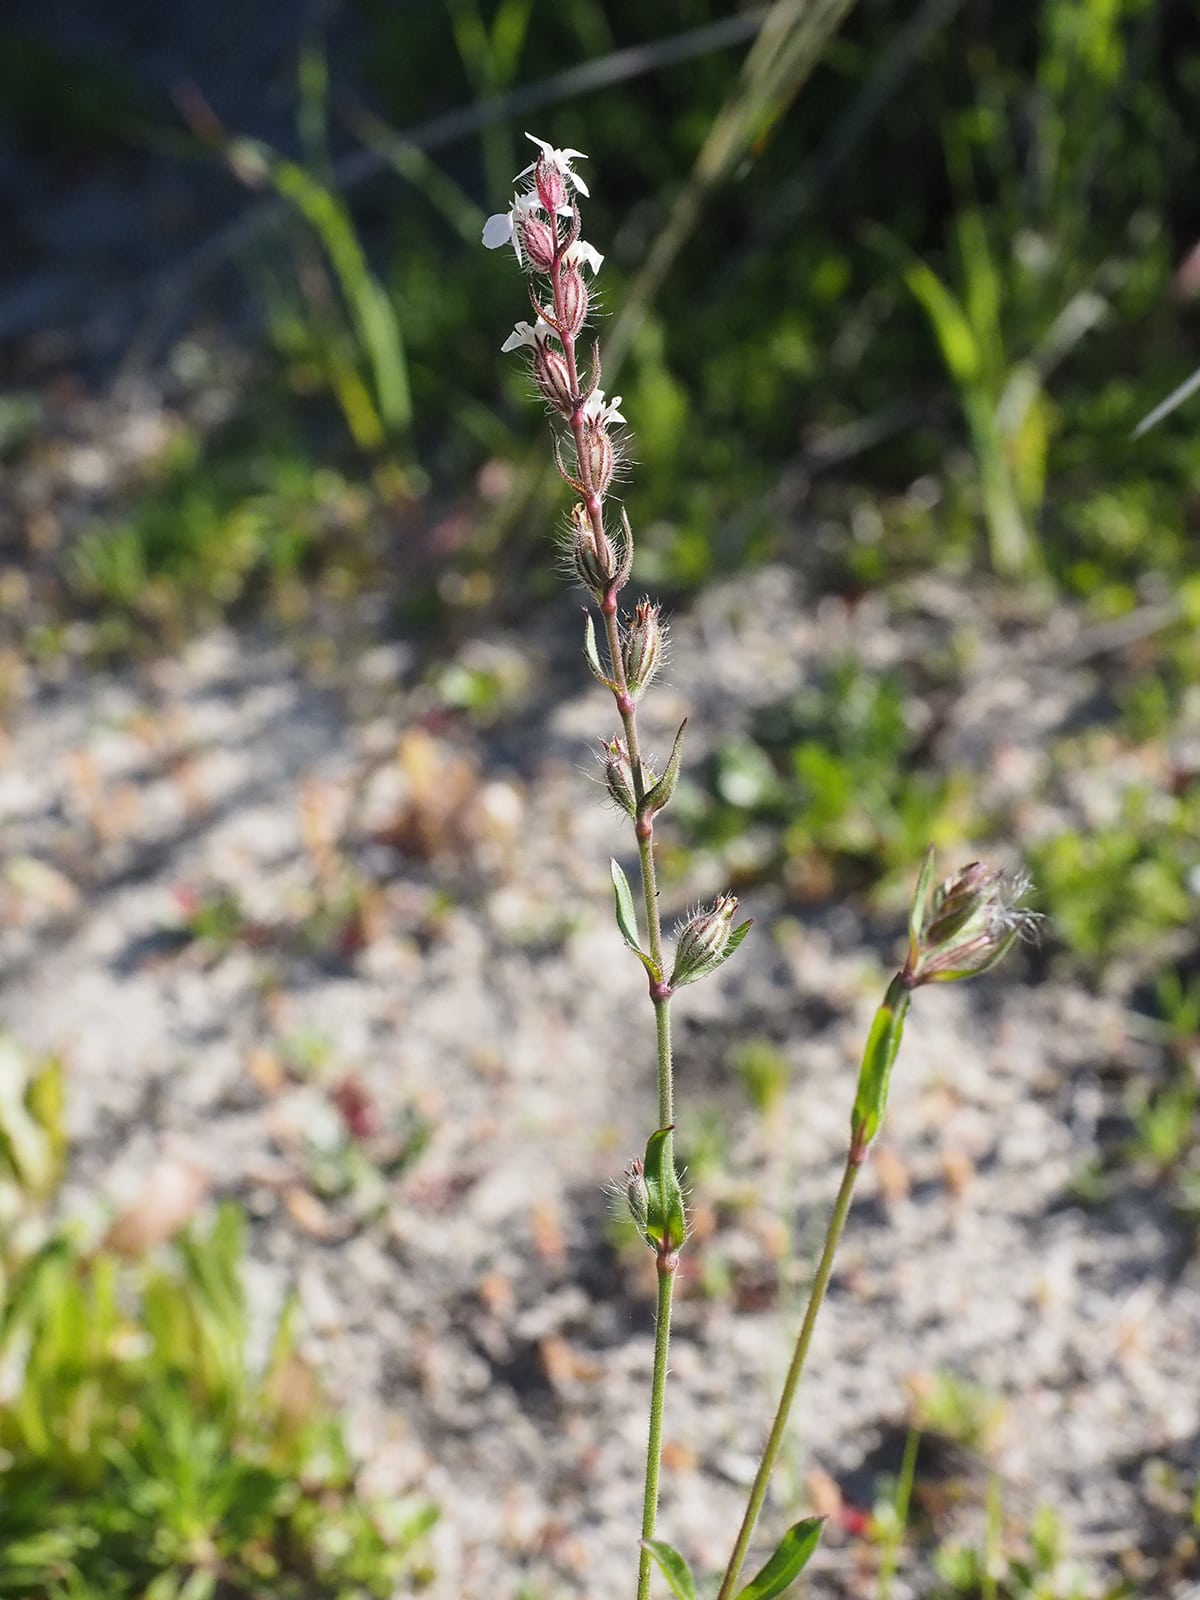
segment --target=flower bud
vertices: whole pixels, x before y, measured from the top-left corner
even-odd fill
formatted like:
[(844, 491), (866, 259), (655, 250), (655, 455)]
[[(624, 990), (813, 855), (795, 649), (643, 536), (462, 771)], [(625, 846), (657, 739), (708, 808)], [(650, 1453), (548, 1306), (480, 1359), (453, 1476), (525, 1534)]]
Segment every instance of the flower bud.
[(538, 217), (525, 213), (517, 222), (517, 236), (522, 257), (536, 270), (548, 274), (553, 264), (556, 247), (555, 233), (552, 227)]
[(534, 170), (535, 185), (540, 202), (550, 216), (554, 216), (568, 204), (568, 194), (564, 175), (559, 165), (543, 152), (538, 158)]
[(644, 1175), (644, 1163), (638, 1156), (631, 1162), (624, 1175), (622, 1192), (629, 1213), (642, 1238), (648, 1243), (652, 1243), (648, 1230), (649, 1195)]
[(573, 337), (579, 334), (586, 321), (589, 308), (589, 293), (581, 272), (578, 267), (567, 264), (561, 268), (559, 275), (560, 301), (562, 312), (561, 327), (564, 336)]
[(660, 619), (660, 607), (643, 598), (638, 604), (622, 640), (622, 655), (627, 691), (634, 700), (638, 699), (651, 682), (661, 663), (664, 650), (665, 631)]
[(574, 404), (569, 372), (565, 359), (543, 339), (535, 343), (532, 364), (533, 374), (539, 389), (551, 407), (567, 418), (572, 415)]
[(1020, 903), (1032, 887), (1027, 876), (1019, 873), (1009, 878), (1005, 872), (978, 861), (958, 870), (936, 887), (932, 888), (933, 850), (926, 857), (910, 918), (909, 950), (902, 977), (909, 989), (934, 981), (953, 981), (979, 975), (999, 962), (1018, 936), (1033, 937), (1040, 918)]
[(584, 419), (582, 448), (590, 470), (591, 486), (598, 496), (606, 493), (614, 475), (616, 460), (614, 448), (607, 429), (603, 423)]
[(654, 1131), (648, 1142), (640, 1173), (646, 1196), (645, 1226), (643, 1236), (656, 1250), (661, 1263), (669, 1262), (671, 1271), (677, 1263), (677, 1255), (684, 1243), (687, 1233), (684, 1194), (675, 1169), (672, 1144), (672, 1126)]
[(617, 737), (602, 744), (601, 755), (604, 765), (606, 785), (611, 799), (631, 818), (636, 816), (637, 806), (635, 787), (631, 763), (624, 741)]
[(632, 549), (627, 539), (619, 537), (616, 544), (602, 528), (599, 533), (594, 529), (586, 506), (577, 501), (570, 514), (571, 557), (576, 572), (582, 584), (601, 603), (611, 590), (621, 588), (628, 576), (632, 558)]
[(738, 901), (733, 895), (726, 894), (719, 897), (711, 908), (698, 910), (680, 930), (676, 947), (675, 963), (670, 982), (673, 989), (706, 976), (722, 964), (740, 944), (750, 926), (749, 921), (734, 929), (732, 925), (738, 908)]

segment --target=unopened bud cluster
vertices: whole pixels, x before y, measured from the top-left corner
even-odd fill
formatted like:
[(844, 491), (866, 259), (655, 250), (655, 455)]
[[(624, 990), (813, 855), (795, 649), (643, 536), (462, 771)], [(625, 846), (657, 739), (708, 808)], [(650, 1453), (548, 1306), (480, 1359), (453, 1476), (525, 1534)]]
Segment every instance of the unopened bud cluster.
[(530, 134), (538, 156), (514, 181), (529, 183), (515, 194), (509, 211), (488, 218), (482, 240), (491, 249), (510, 243), (525, 277), (536, 320), (519, 322), (501, 349), (527, 352), (531, 377), (551, 412), (570, 431), (555, 438), (554, 455), (560, 474), (580, 498), (568, 518), (567, 547), (572, 572), (601, 605), (615, 606), (615, 597), (629, 577), (634, 542), (626, 520), (618, 531), (606, 530), (603, 501), (620, 467), (623, 421), (620, 396), (608, 400), (599, 385), (601, 372), (598, 348), (593, 348), (586, 375), (581, 371), (576, 343), (587, 324), (593, 298), (587, 275), (595, 278), (605, 258), (582, 237), (577, 197), (589, 193), (574, 164), (586, 158), (577, 150), (556, 148)]
[[(592, 308), (594, 281), (604, 259), (582, 236), (578, 197), (589, 192), (575, 169), (583, 154), (527, 135), (538, 149), (535, 160), (515, 179), (518, 189), (507, 212), (488, 218), (482, 243), (492, 249), (511, 244), (527, 285), (533, 320), (520, 321), (501, 347), (507, 352), (524, 352), (534, 384), (552, 416), (554, 463), (573, 494), (564, 532), (565, 565), (594, 601), (600, 617), (586, 616), (584, 653), (593, 676), (612, 693), (623, 731), (599, 743), (599, 758), (609, 799), (633, 823), (638, 843), (649, 948), (644, 948), (633, 892), (620, 865), (612, 862), (617, 927), (625, 943), (645, 967), (651, 1000), (659, 1010), (659, 1105), (665, 1122), (671, 1106), (671, 1054), (661, 1027), (673, 991), (714, 971), (734, 953), (749, 930), (749, 920), (736, 927), (737, 899), (728, 894), (688, 918), (679, 931), (673, 965), (663, 947), (653, 843), (657, 815), (673, 800), (679, 780), (686, 720), (678, 727), (666, 762), (657, 772), (641, 752), (637, 726), (637, 706), (664, 665), (667, 630), (658, 605), (645, 598), (625, 612), (620, 599), (632, 570), (634, 540), (626, 514), (608, 515), (606, 497), (621, 468), (625, 424), (619, 396), (604, 395), (598, 346), (593, 346), (583, 368), (577, 347)], [(672, 1154), (672, 1125), (658, 1128), (647, 1143), (645, 1158), (634, 1162), (614, 1188), (644, 1239), (655, 1249), (660, 1276), (674, 1273), (686, 1234), (685, 1205)], [(603, 655), (598, 643), (596, 619), (603, 625)]]
[(909, 925), (909, 949), (902, 976), (908, 987), (915, 988), (931, 982), (953, 981), (980, 975), (999, 963), (1018, 937), (1035, 937), (1040, 916), (1023, 905), (1032, 885), (1024, 873), (1011, 874), (975, 861), (933, 886), (931, 851), (919, 881)]
[[(520, 321), (502, 347), (504, 351), (527, 350), (534, 383), (551, 411), (571, 427), (570, 464), (558, 443), (555, 456), (564, 479), (595, 508), (608, 490), (619, 465), (619, 447), (613, 429), (624, 425), (619, 397), (607, 401), (601, 388), (599, 355), (594, 350), (586, 378), (580, 373), (575, 344), (587, 324), (593, 295), (585, 273), (595, 277), (605, 258), (581, 236), (581, 222), (576, 196), (589, 193), (574, 164), (587, 158), (574, 149), (557, 149), (532, 135), (526, 135), (538, 148), (537, 158), (514, 181), (530, 180), (528, 187), (516, 193), (509, 211), (488, 218), (482, 240), (491, 249), (510, 243), (526, 278), (536, 321)], [(586, 586), (594, 587), (595, 573), (579, 573)]]

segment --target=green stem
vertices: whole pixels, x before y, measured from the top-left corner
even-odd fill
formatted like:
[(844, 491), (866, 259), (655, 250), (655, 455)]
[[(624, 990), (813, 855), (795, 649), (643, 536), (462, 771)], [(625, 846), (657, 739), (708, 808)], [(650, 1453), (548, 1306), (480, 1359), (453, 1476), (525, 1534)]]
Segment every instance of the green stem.
[[(650, 955), (661, 979), (665, 979), (652, 817), (641, 813), (646, 787), (633, 697), (629, 694), (623, 660), (615, 591), (600, 605), (616, 702), (626, 740), (639, 814), (636, 828)], [(655, 1348), (643, 1506), (642, 1539), (654, 1537), (657, 1514), (673, 1286), (678, 1259), (677, 1248), (660, 1253)], [(659, 1128), (671, 1128), (674, 1122), (673, 1067), (669, 996), (655, 994)], [(598, 549), (604, 540), (603, 495), (596, 488), (585, 443), (581, 413), (577, 407), (571, 425), (587, 511)], [(580, 393), (575, 337), (564, 332), (561, 341), (573, 393)], [(556, 319), (561, 327), (568, 323), (563, 304), (560, 270), (561, 254), (557, 251), (551, 274)], [(643, 1547), (639, 1559), (638, 1600), (649, 1600), (651, 1557)], [(668, 1134), (665, 1152), (667, 1162), (673, 1161), (672, 1141)], [(557, 243), (558, 219), (553, 219)]]
[[(641, 1534), (643, 1540), (653, 1539), (655, 1531), (658, 1501), (672, 1297), (677, 1257), (670, 1255), (659, 1259), (659, 1273), (655, 1349)], [(644, 1545), (640, 1550), (637, 1600), (649, 1600), (652, 1557)]]
[(670, 1002), (668, 998), (655, 1004), (657, 1034), (659, 1122), (659, 1127), (672, 1127), (674, 1121), (672, 1053), (672, 1041), (670, 1021)]
[(817, 1317), (824, 1299), (837, 1249), (849, 1209), (860, 1163), (848, 1158), (830, 1219), (804, 1319), (788, 1370), (772, 1427), (753, 1485), (740, 1529), (716, 1600), (728, 1600), (733, 1595), (767, 1491), (768, 1483), (783, 1441), (790, 1411), (808, 1353)]

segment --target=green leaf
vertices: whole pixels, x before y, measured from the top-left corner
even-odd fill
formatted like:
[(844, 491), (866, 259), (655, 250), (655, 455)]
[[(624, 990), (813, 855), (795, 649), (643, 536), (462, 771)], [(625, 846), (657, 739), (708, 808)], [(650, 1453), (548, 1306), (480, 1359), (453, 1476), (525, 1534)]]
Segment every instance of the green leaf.
[(735, 1600), (770, 1600), (784, 1591), (798, 1577), (816, 1549), (820, 1539), (825, 1519), (821, 1517), (803, 1519), (787, 1530), (775, 1552), (751, 1582), (740, 1591)]
[(627, 877), (617, 861), (613, 858), (610, 862), (610, 869), (614, 890), (616, 919), (619, 931), (628, 947), (638, 953), (642, 954), (638, 935), (636, 917), (632, 892)]
[(920, 303), (933, 327), (946, 366), (960, 387), (972, 387), (980, 382), (983, 374), (983, 355), (978, 338), (960, 302), (931, 268), (923, 261), (913, 260), (905, 272), (905, 281), (910, 291)]
[(678, 780), (681, 762), (683, 739), (687, 724), (686, 717), (678, 729), (666, 768), (662, 776), (646, 795), (643, 804), (646, 811), (652, 815), (664, 808), (673, 796)]
[(920, 937), (925, 911), (933, 881), (935, 853), (932, 844), (927, 850), (913, 898), (909, 921), (909, 938), (911, 962), (915, 964), (920, 944)]
[(668, 1126), (653, 1133), (647, 1143), (643, 1166), (643, 1174), (646, 1190), (646, 1211), (645, 1234), (652, 1244), (677, 1251), (683, 1244), (686, 1234), (686, 1219), (682, 1190), (675, 1170), (671, 1135), (674, 1126)]
[(661, 972), (651, 957), (642, 950), (639, 944), (636, 916), (632, 891), (627, 878), (619, 864), (613, 859), (610, 866), (615, 898), (616, 921), (624, 942), (638, 957), (654, 982), (661, 982)]
[(649, 1552), (666, 1578), (677, 1600), (696, 1600), (695, 1580), (685, 1559), (675, 1548), (665, 1541), (645, 1539), (641, 1541), (642, 1547)]
[(722, 956), (720, 965), (725, 963), (734, 954), (746, 937), (755, 919), (751, 918), (734, 929), (730, 936), (729, 942)]
[(616, 686), (605, 672), (599, 656), (593, 619), (590, 612), (585, 612), (585, 657), (594, 676), (606, 687), (615, 692)]
[(911, 997), (898, 976), (890, 986), (875, 1016), (863, 1055), (852, 1116), (852, 1135), (855, 1145), (865, 1147), (873, 1140), (882, 1122), (886, 1108), (892, 1068), (900, 1046)]

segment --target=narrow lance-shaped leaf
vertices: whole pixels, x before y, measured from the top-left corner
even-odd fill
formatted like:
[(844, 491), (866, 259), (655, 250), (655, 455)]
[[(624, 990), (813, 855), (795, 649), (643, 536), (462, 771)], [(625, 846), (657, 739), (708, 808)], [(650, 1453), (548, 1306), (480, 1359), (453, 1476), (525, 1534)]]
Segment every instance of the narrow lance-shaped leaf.
[(921, 930), (933, 881), (935, 858), (934, 846), (930, 846), (927, 851), (914, 895), (910, 912), (909, 927), (910, 964), (915, 967), (919, 954)]
[(686, 1560), (675, 1548), (665, 1541), (647, 1539), (641, 1541), (643, 1548), (649, 1552), (662, 1572), (678, 1600), (696, 1600), (696, 1590), (693, 1576)]
[(740, 1591), (735, 1600), (771, 1600), (789, 1587), (800, 1574), (817, 1548), (823, 1530), (824, 1518), (816, 1517), (802, 1520), (787, 1530), (775, 1552), (751, 1582)]
[(646, 794), (643, 808), (652, 815), (663, 809), (673, 796), (678, 780), (681, 763), (683, 739), (687, 724), (686, 717), (677, 731), (669, 760), (662, 776)]
[(661, 980), (661, 974), (652, 958), (642, 950), (639, 940), (633, 894), (626, 875), (616, 860), (612, 859), (609, 864), (614, 890), (616, 919), (618, 927), (626, 946), (636, 954), (655, 983)]
[(617, 861), (613, 858), (610, 863), (610, 869), (614, 890), (616, 919), (619, 930), (626, 944), (636, 952), (641, 953), (632, 892), (627, 877)]
[(647, 1143), (643, 1173), (646, 1191), (646, 1234), (653, 1244), (671, 1250), (679, 1250), (687, 1233), (683, 1196), (674, 1165), (671, 1135), (673, 1127), (665, 1127), (653, 1133)]
[(852, 1116), (852, 1140), (857, 1149), (865, 1150), (877, 1133), (886, 1109), (891, 1070), (901, 1043), (905, 1021), (912, 996), (899, 975), (891, 984), (875, 1016), (863, 1055)]
[(593, 618), (590, 612), (585, 612), (585, 657), (594, 676), (606, 687), (615, 692), (617, 686), (604, 670), (599, 655)]

